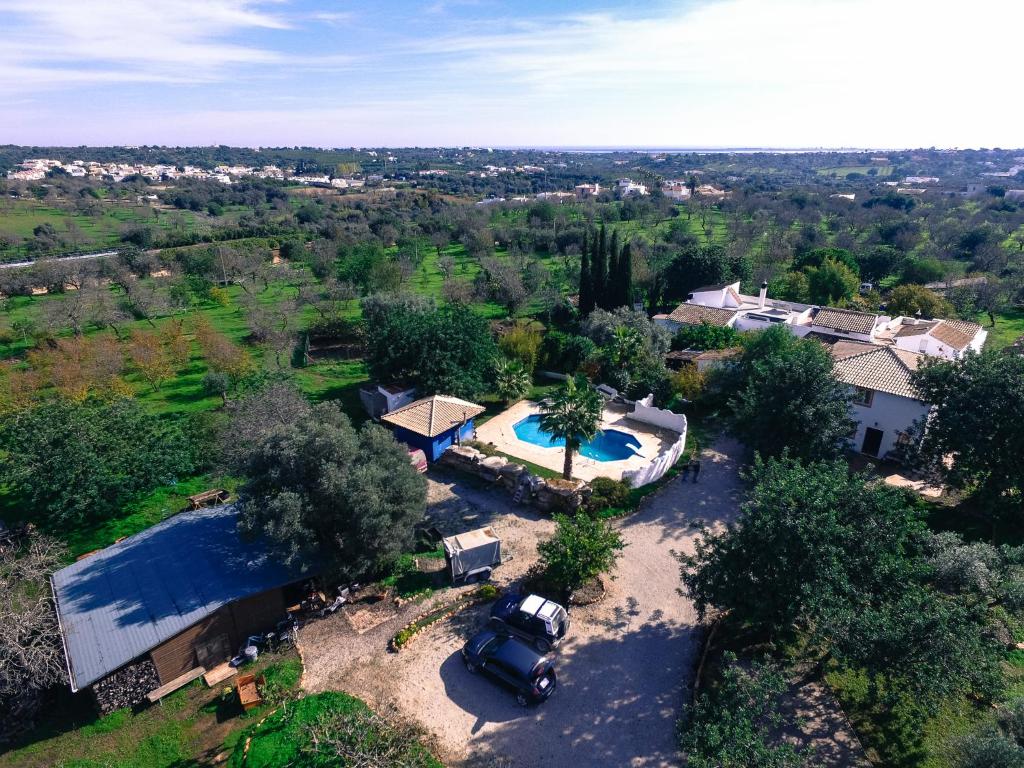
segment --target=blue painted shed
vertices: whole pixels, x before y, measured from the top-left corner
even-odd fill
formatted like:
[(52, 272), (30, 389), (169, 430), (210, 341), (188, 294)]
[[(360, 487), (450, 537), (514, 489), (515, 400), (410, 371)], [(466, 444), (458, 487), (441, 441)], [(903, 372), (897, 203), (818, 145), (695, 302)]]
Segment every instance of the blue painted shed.
[(458, 442), (471, 439), (474, 434), (474, 418), (484, 411), (484, 407), (462, 399), (445, 395), (435, 395), (419, 400), (382, 416), (381, 420), (392, 428), (395, 438), (413, 447), (423, 450), (428, 460), (436, 462), (447, 448)]

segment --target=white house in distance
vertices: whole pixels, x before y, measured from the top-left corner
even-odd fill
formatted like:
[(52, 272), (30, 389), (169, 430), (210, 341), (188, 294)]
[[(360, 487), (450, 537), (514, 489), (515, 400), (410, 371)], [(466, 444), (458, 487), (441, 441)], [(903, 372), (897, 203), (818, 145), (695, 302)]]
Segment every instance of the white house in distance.
[(892, 317), (878, 313), (784, 302), (768, 298), (766, 282), (756, 297), (740, 293), (740, 282), (697, 288), (669, 314), (656, 315), (652, 320), (674, 332), (684, 325), (708, 324), (742, 331), (761, 330), (780, 323), (796, 336), (812, 338), (826, 345), (835, 359), (835, 377), (854, 388), (855, 399), (850, 412), (857, 424), (852, 446), (861, 453), (881, 458), (893, 454), (907, 438), (912, 426), (927, 415), (931, 406), (919, 400), (911, 382), (911, 375), (928, 356), (956, 360), (968, 350), (981, 351), (988, 333), (977, 323), (957, 320)]
[(663, 183), (662, 188), (663, 194), (670, 199), (678, 202), (686, 200), (691, 197), (691, 191), (687, 181), (681, 180), (668, 180)]
[(622, 178), (617, 180), (617, 190), (620, 197), (625, 197), (633, 195), (640, 196), (644, 196), (648, 194), (648, 190), (646, 185), (635, 182), (628, 178)]

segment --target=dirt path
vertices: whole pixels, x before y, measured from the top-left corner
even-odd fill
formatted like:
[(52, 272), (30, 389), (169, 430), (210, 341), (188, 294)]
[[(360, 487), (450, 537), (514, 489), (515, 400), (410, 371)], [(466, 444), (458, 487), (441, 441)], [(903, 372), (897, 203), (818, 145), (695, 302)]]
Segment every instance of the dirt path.
[[(360, 639), (355, 647), (326, 633), (303, 652), (307, 659), (306, 687), (312, 690), (339, 687), (375, 703), (394, 703), (407, 715), (422, 722), (435, 737), (439, 753), (448, 765), (519, 767), (575, 764), (581, 766), (677, 766), (674, 732), (702, 634), (690, 602), (678, 594), (679, 568), (675, 553), (692, 551), (698, 518), (711, 526), (733, 518), (738, 508), (740, 487), (735, 459), (740, 446), (724, 440), (703, 455), (704, 468), (698, 484), (676, 480), (646, 500), (639, 511), (619, 524), (627, 547), (604, 601), (595, 606), (573, 610), (570, 637), (558, 653), (559, 690), (543, 706), (520, 709), (510, 694), (487, 679), (467, 674), (459, 653), (462, 643), (486, 621), (486, 607), (470, 610), (423, 633), (402, 654), (384, 654), (379, 637)], [(515, 539), (515, 572), (521, 573), (534, 557), (535, 542), (550, 532), (552, 523), (516, 509), (496, 509), (498, 495), (452, 484), (448, 489), (456, 500), (490, 512), (494, 523)]]

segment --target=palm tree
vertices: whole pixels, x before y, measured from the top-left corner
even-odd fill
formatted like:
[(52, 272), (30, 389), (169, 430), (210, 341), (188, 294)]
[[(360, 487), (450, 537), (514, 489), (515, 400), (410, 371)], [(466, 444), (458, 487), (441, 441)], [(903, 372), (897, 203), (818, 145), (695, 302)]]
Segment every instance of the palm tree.
[(584, 377), (578, 376), (567, 380), (564, 386), (542, 406), (540, 425), (542, 430), (565, 440), (565, 460), (562, 474), (565, 479), (571, 479), (573, 455), (579, 448), (582, 441), (591, 439), (597, 434), (603, 409), (603, 401), (601, 395), (591, 387)]
[(522, 398), (529, 392), (532, 382), (530, 374), (521, 363), (505, 358), (499, 358), (495, 364), (494, 371), (495, 389), (500, 398), (507, 404), (512, 401)]

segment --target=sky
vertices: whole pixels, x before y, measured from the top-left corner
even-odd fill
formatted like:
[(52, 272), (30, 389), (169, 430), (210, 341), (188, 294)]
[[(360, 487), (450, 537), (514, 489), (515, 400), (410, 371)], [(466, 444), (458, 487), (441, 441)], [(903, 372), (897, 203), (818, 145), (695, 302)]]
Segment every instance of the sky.
[(418, 146), (893, 148), (912, 147), (1024, 147), (1024, 100), (1019, 98), (1020, 58), (1015, 56), (1024, 22), (1024, 3), (1014, 0), (702, 0), (633, 2), (498, 0), (0, 0), (0, 143), (55, 145)]

